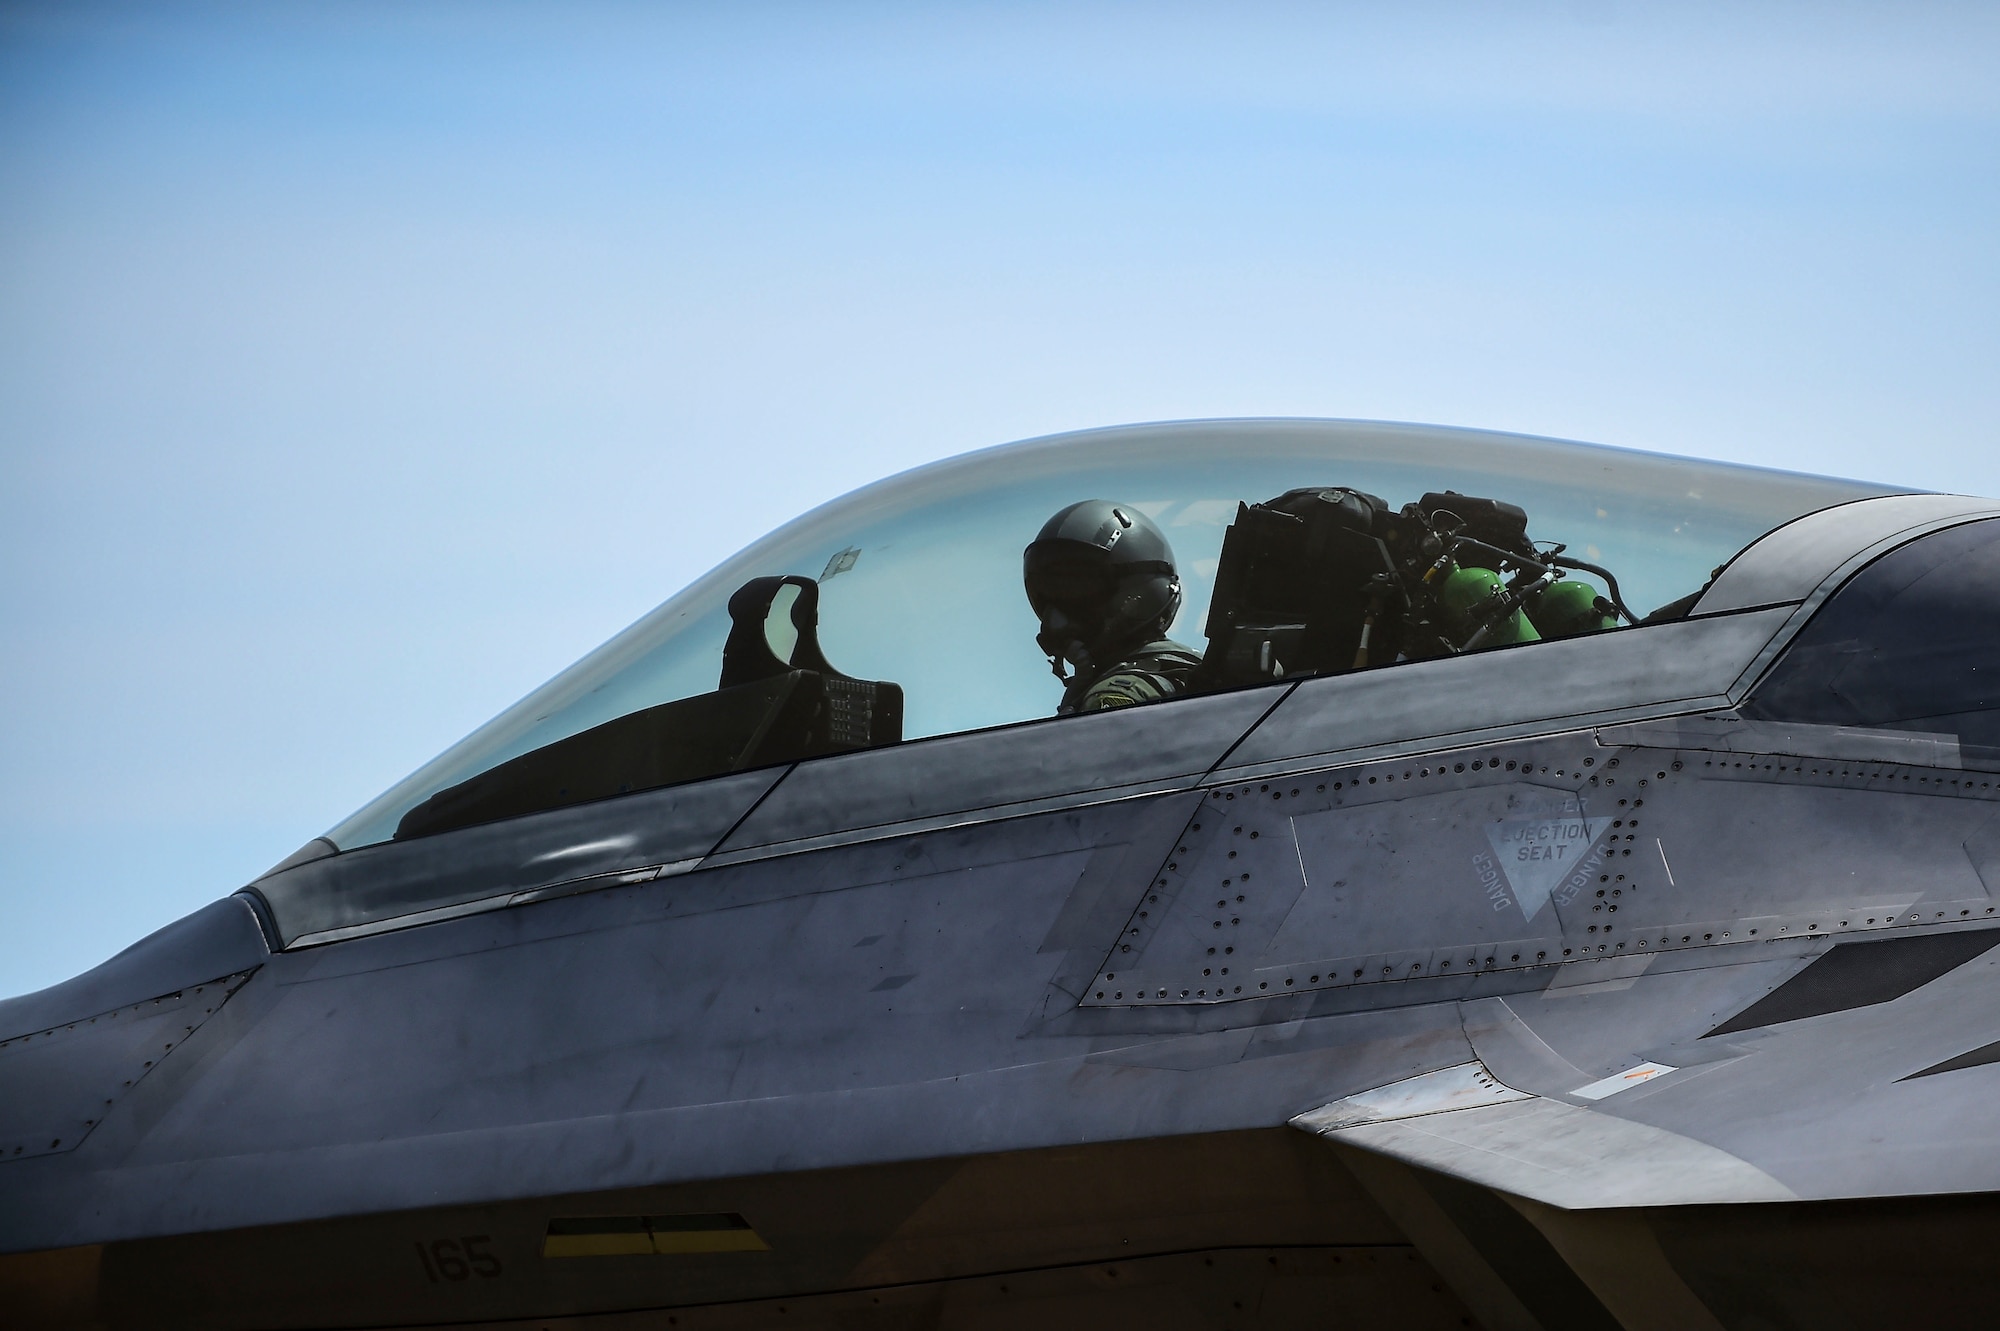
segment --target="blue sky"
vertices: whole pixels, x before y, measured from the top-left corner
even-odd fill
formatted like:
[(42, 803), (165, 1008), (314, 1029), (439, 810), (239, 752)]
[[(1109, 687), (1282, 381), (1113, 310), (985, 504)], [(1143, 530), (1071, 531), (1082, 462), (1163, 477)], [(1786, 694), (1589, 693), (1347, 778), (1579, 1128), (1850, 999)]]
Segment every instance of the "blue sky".
[(1947, 489), (2000, 494), (2000, 324), (2000, 11), (1988, 6), (1572, 3), (1540, 5), (21, 5), (0, 6), (0, 917), (0, 994), (52, 983), (249, 879), (763, 530), (873, 477), (970, 448), (1073, 427), (1188, 416), (1305, 414), (1480, 425)]

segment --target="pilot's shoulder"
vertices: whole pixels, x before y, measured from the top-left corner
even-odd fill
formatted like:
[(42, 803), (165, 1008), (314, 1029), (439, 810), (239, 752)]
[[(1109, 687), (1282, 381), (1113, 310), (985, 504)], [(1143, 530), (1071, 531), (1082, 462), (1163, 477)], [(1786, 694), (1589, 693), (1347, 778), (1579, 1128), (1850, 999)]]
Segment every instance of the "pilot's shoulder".
[(1182, 645), (1163, 638), (1142, 648), (1092, 683), (1078, 703), (1077, 711), (1104, 710), (1158, 700), (1172, 696), (1186, 688), (1190, 674), (1201, 661), (1198, 655)]
[(1153, 701), (1169, 696), (1170, 690), (1164, 689), (1155, 681), (1145, 676), (1130, 672), (1121, 672), (1108, 675), (1094, 683), (1084, 694), (1077, 707), (1078, 712), (1107, 710)]
[(1133, 662), (1144, 666), (1168, 669), (1191, 669), (1201, 663), (1201, 655), (1185, 645), (1171, 639), (1163, 638), (1146, 645), (1134, 654)]

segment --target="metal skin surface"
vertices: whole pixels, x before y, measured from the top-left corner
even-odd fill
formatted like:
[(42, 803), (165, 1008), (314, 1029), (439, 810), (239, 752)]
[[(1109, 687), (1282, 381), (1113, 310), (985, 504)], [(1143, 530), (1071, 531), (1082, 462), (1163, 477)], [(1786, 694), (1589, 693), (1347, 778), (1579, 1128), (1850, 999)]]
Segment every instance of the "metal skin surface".
[(1736, 710), (1814, 607), (1872, 551), (1994, 505), (1929, 497), (1848, 503), (1741, 555), (1690, 619), (1614, 633), (903, 744), (294, 862), (62, 986), (0, 1003), (0, 1298), (10, 1325), (248, 1327), (1459, 1327), (1794, 1327), (1987, 1324), (2000, 1226), (1999, 1065), (1967, 1058), (2000, 1037), (2000, 778), (1928, 734), (1746, 720)]

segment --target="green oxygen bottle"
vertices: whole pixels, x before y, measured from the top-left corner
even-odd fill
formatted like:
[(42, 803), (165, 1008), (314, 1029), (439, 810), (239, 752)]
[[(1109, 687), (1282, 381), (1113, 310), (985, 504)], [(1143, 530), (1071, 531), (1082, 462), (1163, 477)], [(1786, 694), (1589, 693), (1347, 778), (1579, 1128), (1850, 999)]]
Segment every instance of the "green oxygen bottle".
[(1576, 580), (1561, 580), (1527, 600), (1526, 612), (1543, 637), (1556, 638), (1617, 628), (1617, 617), (1589, 584)]
[[(1482, 568), (1458, 568), (1443, 579), (1438, 594), (1439, 604), (1466, 635), (1477, 635), (1480, 625), (1487, 623), (1486, 613), (1489, 601), (1504, 594), (1504, 580), (1498, 572)], [(1495, 621), (1478, 639), (1478, 647), (1537, 641), (1542, 636), (1520, 609), (1516, 608)]]

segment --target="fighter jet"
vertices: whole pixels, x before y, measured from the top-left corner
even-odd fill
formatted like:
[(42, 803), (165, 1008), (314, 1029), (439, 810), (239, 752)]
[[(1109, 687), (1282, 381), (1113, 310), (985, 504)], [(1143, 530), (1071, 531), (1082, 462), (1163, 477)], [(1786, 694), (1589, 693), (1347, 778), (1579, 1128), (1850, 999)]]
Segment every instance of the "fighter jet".
[[(0, 1003), (0, 1305), (9, 1326), (320, 1328), (1731, 1328), (1989, 1325), (2000, 1296), (2000, 503), (1514, 435), (1361, 421), (1225, 420), (1113, 428), (1018, 443), (915, 469), (784, 524), (255, 881), (63, 984)], [(646, 557), (639, 510), (604, 532), (605, 558)], [(146, 873), (79, 857), (76, 873)]]

